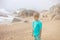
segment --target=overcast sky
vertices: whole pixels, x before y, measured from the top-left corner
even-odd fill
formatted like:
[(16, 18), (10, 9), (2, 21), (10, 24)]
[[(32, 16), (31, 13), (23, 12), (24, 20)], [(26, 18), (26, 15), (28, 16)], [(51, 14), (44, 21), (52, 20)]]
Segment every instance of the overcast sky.
[(48, 9), (53, 5), (59, 3), (60, 3), (60, 0), (0, 0), (0, 9), (13, 10), (15, 10), (21, 8), (33, 9), (37, 10), (41, 10)]

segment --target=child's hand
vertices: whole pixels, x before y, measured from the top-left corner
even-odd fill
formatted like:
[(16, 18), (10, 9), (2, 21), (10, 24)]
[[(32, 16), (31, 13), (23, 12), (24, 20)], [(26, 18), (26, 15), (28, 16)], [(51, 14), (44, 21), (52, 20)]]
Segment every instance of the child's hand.
[(33, 32), (32, 35), (33, 37)]
[(33, 30), (32, 32), (32, 37), (33, 35)]
[(33, 37), (33, 34), (32, 35)]

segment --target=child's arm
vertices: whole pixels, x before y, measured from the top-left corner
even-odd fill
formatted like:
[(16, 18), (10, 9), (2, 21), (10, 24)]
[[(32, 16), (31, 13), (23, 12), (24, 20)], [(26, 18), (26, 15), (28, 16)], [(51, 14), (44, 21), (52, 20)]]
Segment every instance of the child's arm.
[(42, 21), (40, 24), (40, 30), (41, 28), (40, 32), (40, 36), (41, 38), (42, 30)]
[(33, 35), (33, 29), (32, 31), (32, 37)]
[(40, 32), (40, 38), (42, 34), (42, 28)]

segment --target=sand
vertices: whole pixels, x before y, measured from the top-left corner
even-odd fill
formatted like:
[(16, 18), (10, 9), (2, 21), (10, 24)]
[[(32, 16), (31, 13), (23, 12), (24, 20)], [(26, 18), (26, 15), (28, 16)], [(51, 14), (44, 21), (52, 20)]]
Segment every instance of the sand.
[[(26, 23), (22, 22), (23, 23), (17, 22), (16, 23), (4, 24), (0, 24), (0, 40), (34, 40), (33, 36), (32, 35), (32, 29), (31, 22)], [(58, 20), (54, 21), (42, 21), (43, 23), (42, 31), (41, 40), (60, 40), (60, 21), (56, 21)]]

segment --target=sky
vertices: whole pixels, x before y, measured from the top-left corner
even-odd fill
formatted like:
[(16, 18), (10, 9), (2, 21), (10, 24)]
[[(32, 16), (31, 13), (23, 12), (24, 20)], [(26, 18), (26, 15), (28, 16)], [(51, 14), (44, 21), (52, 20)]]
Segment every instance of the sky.
[(30, 9), (37, 10), (46, 10), (50, 8), (52, 6), (58, 3), (60, 3), (60, 0), (0, 0), (0, 9), (5, 9), (10, 11), (15, 10), (22, 8)]

